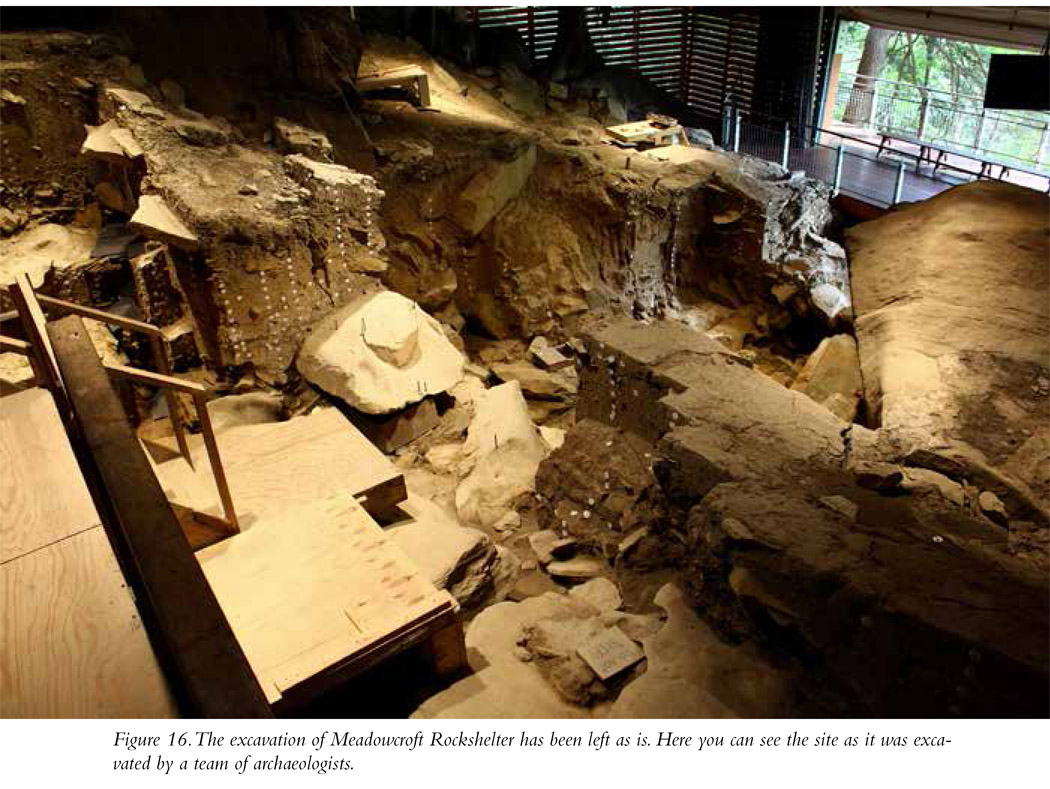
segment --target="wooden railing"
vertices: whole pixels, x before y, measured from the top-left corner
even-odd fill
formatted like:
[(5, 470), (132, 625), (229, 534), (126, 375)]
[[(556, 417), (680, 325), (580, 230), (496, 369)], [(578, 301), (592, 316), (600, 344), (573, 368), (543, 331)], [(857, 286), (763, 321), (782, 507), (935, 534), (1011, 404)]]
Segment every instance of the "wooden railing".
[[(151, 372), (123, 365), (103, 364), (109, 375), (159, 389), (165, 398), (180, 454), (192, 466), (192, 457), (176, 393), (181, 392), (192, 397), (201, 427), (201, 433), (223, 510), (223, 522), (230, 533), (239, 532), (239, 524), (213, 428), (206, 405), (208, 388), (173, 376), (163, 344), (164, 332), (152, 324), (34, 292), (27, 275), (18, 274), (9, 291), (26, 335), (26, 340), (0, 336), (0, 348), (29, 357), (37, 381), (53, 392), (60, 410), (68, 413), (58, 367), (45, 328), (46, 320), (43, 307), (55, 312), (73, 314), (146, 335), (149, 339), (154, 360), (160, 372)], [(204, 516), (210, 523), (219, 520), (211, 516)]]

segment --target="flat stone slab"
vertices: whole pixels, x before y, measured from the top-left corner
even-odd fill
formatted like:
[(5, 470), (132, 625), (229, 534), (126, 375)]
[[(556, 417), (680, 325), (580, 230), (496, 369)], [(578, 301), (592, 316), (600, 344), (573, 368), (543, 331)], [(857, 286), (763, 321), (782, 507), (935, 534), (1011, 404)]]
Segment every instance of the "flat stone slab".
[(611, 627), (586, 641), (578, 647), (577, 654), (595, 673), (598, 677), (604, 681), (624, 671), (637, 663), (645, 657), (641, 648), (617, 627)]
[(606, 571), (606, 564), (600, 560), (590, 557), (577, 557), (566, 561), (554, 561), (549, 563), (546, 568), (547, 572), (552, 576), (570, 579), (589, 579), (601, 576)]
[(189, 251), (195, 251), (199, 245), (198, 238), (171, 210), (159, 195), (141, 195), (138, 208), (130, 220), (129, 226), (148, 238), (164, 242)]

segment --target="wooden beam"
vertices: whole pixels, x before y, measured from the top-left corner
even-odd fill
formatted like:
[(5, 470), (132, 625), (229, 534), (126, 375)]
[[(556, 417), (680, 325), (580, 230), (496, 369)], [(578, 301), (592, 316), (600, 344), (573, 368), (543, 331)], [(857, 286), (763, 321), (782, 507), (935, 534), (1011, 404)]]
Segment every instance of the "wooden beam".
[(32, 357), (35, 376), (53, 395), (64, 419), (68, 410), (58, 366), (46, 328), (46, 321), (27, 275), (23, 272), (16, 275), (15, 281), (9, 288), (10, 295), (15, 304), (27, 338), (33, 349)]
[(208, 388), (200, 384), (175, 377), (118, 364), (103, 363), (103, 367), (110, 375), (128, 379), (141, 384), (162, 388), (168, 388), (188, 394), (192, 396), (207, 394)]
[(163, 330), (149, 323), (116, 315), (106, 311), (80, 305), (75, 303), (45, 295), (37, 294), (37, 299), (42, 306), (92, 319), (111, 325), (143, 333), (147, 335), (163, 337)]
[(28, 342), (21, 340), (0, 335), (0, 352), (9, 352), (14, 353), (28, 357), (32, 357), (32, 347)]
[(172, 679), (182, 691), (190, 714), (203, 717), (270, 717), (273, 713), (192, 551), (112, 387), (80, 317), (72, 316), (48, 324), (47, 328), (72, 408), (71, 437), (80, 445), (85, 477), (105, 504), (99, 511), (151, 630), (158, 649), (167, 660)]

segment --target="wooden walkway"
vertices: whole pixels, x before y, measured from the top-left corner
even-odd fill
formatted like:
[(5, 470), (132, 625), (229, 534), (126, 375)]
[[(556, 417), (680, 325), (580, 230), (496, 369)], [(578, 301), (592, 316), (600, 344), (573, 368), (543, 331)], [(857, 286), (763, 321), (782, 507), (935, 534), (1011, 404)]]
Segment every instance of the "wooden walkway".
[(177, 710), (76, 461), (54, 402), (47, 391), (36, 387), (0, 399), (0, 652), (0, 715), (6, 718), (161, 718), (177, 716)]

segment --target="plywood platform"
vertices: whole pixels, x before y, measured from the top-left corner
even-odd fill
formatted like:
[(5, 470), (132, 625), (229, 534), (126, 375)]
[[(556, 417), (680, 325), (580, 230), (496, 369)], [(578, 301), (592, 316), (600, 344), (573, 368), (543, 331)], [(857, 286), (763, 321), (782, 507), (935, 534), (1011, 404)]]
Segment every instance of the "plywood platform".
[(272, 705), (288, 699), (306, 700), (322, 690), (326, 683), (338, 681), (369, 667), (375, 653), (387, 647), (396, 650), (425, 640), (456, 624), (454, 600), (447, 592), (436, 590), (430, 582), (348, 493), (278, 512), (267, 512), (252, 528), (197, 553), (198, 559), (262, 688)]
[[(348, 493), (359, 498), (368, 511), (375, 514), (387, 512), (407, 497), (403, 474), (335, 408), (323, 408), (288, 421), (232, 427), (217, 433), (217, 441), (242, 530), (249, 530), (266, 515), (282, 509), (294, 509), (340, 493)], [(199, 437), (193, 437), (190, 442), (195, 469), (179, 458), (160, 463), (156, 468), (161, 484), (174, 502), (205, 512), (217, 514), (221, 512), (218, 495), (209, 469), (203, 444)]]
[(36, 388), (5, 397), (0, 408), (0, 563), (8, 561), (79, 532), (97, 526), (100, 522), (88, 490), (81, 480), (80, 471), (52, 398), (45, 389)]
[(0, 410), (0, 535), (3, 549), (0, 570), (0, 713), (5, 717), (99, 717), (108, 718), (171, 717), (178, 713), (80, 472), (50, 394), (39, 388), (5, 397)]

